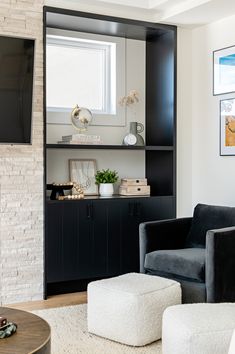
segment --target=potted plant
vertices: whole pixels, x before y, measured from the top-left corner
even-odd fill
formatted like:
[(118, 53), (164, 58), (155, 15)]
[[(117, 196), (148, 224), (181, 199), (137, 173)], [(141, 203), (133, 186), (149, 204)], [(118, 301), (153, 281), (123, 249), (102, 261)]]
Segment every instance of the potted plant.
[(112, 196), (114, 191), (113, 185), (118, 179), (118, 174), (116, 170), (112, 171), (109, 169), (102, 169), (104, 170), (99, 170), (97, 171), (95, 176), (96, 184), (100, 185), (99, 186), (99, 193), (101, 196), (108, 197)]

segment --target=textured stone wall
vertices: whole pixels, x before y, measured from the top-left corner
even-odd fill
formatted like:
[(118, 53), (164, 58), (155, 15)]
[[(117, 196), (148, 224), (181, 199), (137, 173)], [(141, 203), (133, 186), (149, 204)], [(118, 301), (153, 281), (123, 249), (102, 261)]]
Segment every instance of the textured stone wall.
[(36, 39), (33, 114), (33, 126), (32, 145), (18, 146), (0, 145), (0, 300), (1, 304), (41, 299), (43, 295), (43, 45), (42, 40), (43, 30), (42, 13), (44, 0), (0, 0), (0, 35), (9, 35)]

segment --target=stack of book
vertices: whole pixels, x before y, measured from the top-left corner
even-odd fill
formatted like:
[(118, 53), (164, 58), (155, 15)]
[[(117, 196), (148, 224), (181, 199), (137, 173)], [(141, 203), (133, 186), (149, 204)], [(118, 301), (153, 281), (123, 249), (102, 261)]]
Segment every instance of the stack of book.
[(59, 143), (57, 144), (80, 144), (95, 145), (102, 144), (101, 137), (98, 135), (77, 134), (76, 134), (71, 134), (73, 135), (62, 136), (62, 140), (57, 142)]
[(141, 178), (143, 179), (123, 179), (121, 180), (121, 184), (119, 188), (119, 194), (122, 195), (129, 195), (127, 196), (134, 195), (150, 195), (150, 187), (151, 186), (147, 185), (147, 179), (145, 178)]

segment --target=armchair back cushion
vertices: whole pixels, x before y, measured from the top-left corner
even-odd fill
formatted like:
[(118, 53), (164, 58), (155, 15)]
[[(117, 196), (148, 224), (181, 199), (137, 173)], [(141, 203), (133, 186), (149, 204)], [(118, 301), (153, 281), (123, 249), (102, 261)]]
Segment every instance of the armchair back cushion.
[(207, 231), (213, 229), (217, 229), (231, 226), (235, 226), (235, 207), (215, 206), (208, 205), (202, 204), (198, 204), (195, 208), (191, 228), (186, 239), (186, 243), (185, 247), (192, 248), (190, 247), (200, 248), (204, 248), (206, 241), (206, 235)]

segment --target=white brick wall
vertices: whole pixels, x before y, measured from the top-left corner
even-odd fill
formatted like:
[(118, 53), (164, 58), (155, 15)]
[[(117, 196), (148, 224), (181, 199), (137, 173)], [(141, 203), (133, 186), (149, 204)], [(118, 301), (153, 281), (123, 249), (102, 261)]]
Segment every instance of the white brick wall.
[(2, 304), (41, 299), (43, 295), (43, 148), (43, 55), (42, 38), (43, 30), (42, 13), (44, 0), (0, 0), (0, 34), (6, 35), (19, 36), (36, 39), (33, 115), (33, 127), (32, 146), (18, 146), (0, 145), (0, 303)]

